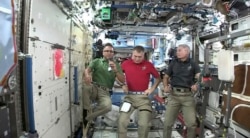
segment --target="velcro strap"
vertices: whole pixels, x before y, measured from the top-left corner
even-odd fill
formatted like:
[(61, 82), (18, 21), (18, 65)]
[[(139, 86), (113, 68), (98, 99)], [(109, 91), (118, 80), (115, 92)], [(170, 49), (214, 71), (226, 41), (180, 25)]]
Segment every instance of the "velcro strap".
[(191, 88), (183, 88), (177, 87), (173, 87), (173, 91), (182, 92), (187, 92), (191, 91)]
[(138, 95), (142, 95), (146, 92), (140, 91), (129, 91), (128, 94)]
[(144, 111), (153, 112), (151, 110), (145, 109), (141, 109), (138, 111)]
[(170, 93), (174, 96), (192, 96), (194, 94), (190, 93), (185, 93), (179, 94), (181, 93), (178, 94), (174, 93)]

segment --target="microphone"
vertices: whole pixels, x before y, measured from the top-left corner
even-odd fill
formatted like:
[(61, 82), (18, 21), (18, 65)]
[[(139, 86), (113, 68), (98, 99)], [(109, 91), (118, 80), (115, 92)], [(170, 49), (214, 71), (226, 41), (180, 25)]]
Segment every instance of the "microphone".
[(110, 65), (110, 62), (114, 62), (114, 59), (112, 58), (110, 58), (108, 59), (109, 63), (108, 71), (111, 71), (112, 69)]

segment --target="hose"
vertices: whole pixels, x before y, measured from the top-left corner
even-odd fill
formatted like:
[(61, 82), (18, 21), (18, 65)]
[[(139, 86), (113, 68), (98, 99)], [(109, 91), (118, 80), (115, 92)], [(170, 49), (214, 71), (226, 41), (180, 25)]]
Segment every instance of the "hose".
[(234, 134), (234, 138), (236, 138), (236, 134), (235, 125), (233, 124), (232, 117), (235, 110), (240, 107), (246, 107), (250, 108), (250, 105), (244, 104), (239, 104), (235, 106), (232, 110), (230, 117), (231, 125), (233, 129)]

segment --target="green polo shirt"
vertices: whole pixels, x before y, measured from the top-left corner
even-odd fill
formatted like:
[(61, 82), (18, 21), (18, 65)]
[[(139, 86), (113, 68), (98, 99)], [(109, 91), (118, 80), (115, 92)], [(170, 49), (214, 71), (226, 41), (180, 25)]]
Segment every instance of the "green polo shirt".
[[(91, 69), (92, 73), (92, 80), (93, 82), (106, 87), (112, 89), (113, 87), (116, 76), (116, 74), (112, 71), (108, 71), (109, 66), (108, 64), (108, 60), (106, 60), (103, 58), (99, 58), (95, 59), (90, 63), (88, 67)], [(121, 67), (119, 63), (115, 62), (116, 63), (117, 71), (121, 73), (122, 73)]]

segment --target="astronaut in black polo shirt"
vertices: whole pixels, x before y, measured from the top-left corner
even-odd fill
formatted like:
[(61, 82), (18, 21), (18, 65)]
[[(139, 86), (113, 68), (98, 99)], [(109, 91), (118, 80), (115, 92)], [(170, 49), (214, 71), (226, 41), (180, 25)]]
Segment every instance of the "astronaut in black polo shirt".
[(174, 124), (180, 110), (182, 111), (184, 118), (185, 124), (187, 128), (187, 138), (195, 138), (196, 134), (195, 129), (196, 131), (196, 111), (194, 98), (193, 93), (197, 91), (198, 87), (195, 81), (199, 79), (200, 74), (200, 70), (199, 65), (194, 62), (190, 57), (190, 50), (189, 46), (185, 44), (182, 44), (178, 46), (176, 54), (177, 58), (170, 63), (163, 77), (164, 92), (170, 93), (168, 97), (168, 102), (166, 106), (166, 111), (164, 125), (163, 138), (171, 138), (173, 124)]

